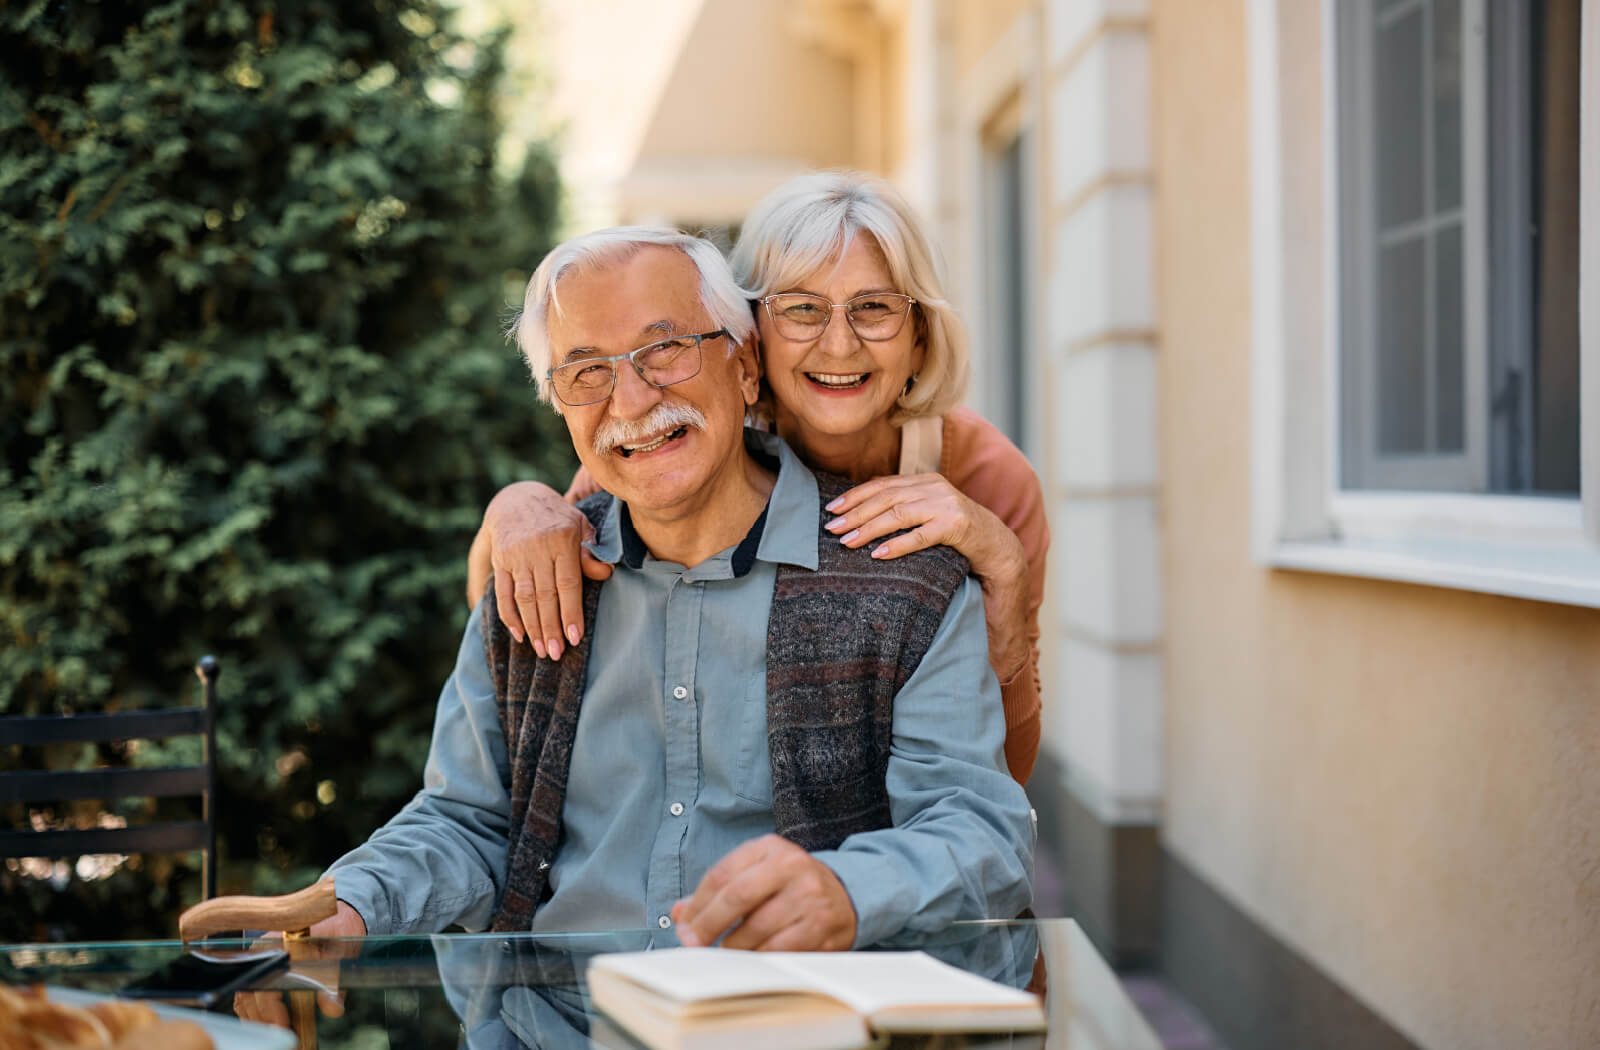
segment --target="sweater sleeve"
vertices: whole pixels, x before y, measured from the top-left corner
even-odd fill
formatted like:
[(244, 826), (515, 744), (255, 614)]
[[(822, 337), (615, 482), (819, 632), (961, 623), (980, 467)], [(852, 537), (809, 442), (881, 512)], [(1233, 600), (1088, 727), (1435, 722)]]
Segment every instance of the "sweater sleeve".
[(1019, 672), (1000, 682), (1007, 729), (1005, 750), (1009, 770), (1019, 783), (1027, 783), (1037, 758), (1041, 732), (1040, 628), (1038, 615), (1042, 604), (1050, 539), (1042, 487), (1028, 460), (997, 428), (969, 409), (960, 406), (945, 417), (940, 471), (965, 495), (992, 511), (1017, 535), (1028, 563), (1027, 635), (1031, 658)]

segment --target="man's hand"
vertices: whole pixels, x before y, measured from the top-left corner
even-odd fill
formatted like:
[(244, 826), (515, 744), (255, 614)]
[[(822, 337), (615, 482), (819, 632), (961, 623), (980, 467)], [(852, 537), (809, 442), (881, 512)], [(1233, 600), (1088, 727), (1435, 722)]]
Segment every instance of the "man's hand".
[[(246, 991), (235, 994), (233, 1006), (235, 1013), (242, 1019), (287, 1028), (291, 1026), (290, 1012), (280, 991)], [(311, 926), (309, 935), (314, 938), (359, 937), (367, 934), (365, 922), (354, 908), (340, 899), (334, 915)], [(317, 945), (307, 954), (295, 953), (295, 959), (335, 959), (353, 956), (360, 949), (347, 945)], [(319, 991), (317, 998), (319, 1007), (325, 1016), (338, 1017), (344, 1014), (343, 995)], [(273, 934), (268, 940), (280, 939), (281, 935)]]
[(854, 943), (857, 921), (853, 904), (834, 872), (797, 845), (777, 835), (771, 834), (744, 844), (729, 853), (708, 871), (691, 897), (679, 901), (671, 910), (681, 943), (689, 947), (709, 945), (732, 927), (722, 945), (728, 948), (789, 951), (849, 949)]

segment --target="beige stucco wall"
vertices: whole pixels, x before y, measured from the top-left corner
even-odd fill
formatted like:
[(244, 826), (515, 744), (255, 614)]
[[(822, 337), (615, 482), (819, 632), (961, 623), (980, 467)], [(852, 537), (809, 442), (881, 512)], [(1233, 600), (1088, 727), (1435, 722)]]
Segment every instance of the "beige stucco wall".
[(671, 74), (652, 101), (650, 122), (640, 145), (640, 161), (708, 171), (726, 160), (825, 167), (853, 162), (854, 127), (853, 74), (848, 60), (796, 35), (789, 24), (796, 16), (786, 5), (745, 0), (704, 0)]
[(954, 55), (957, 75), (967, 75), (1021, 14), (1039, 6), (1036, 0), (983, 0), (983, 2), (965, 2), (954, 4), (951, 12), (954, 22)]
[[(1248, 57), (1244, 0), (1154, 0), (1152, 40), (1158, 187), (1160, 452), (1164, 474), (1166, 848), (1425, 1048), (1479, 1050), (1588, 1047), (1600, 1042), (1600, 612), (1430, 588), (1260, 569), (1249, 556), (1250, 375)], [(1286, 4), (1283, 29), (1284, 67), (1315, 78), (1318, 61), (1315, 4)], [(1315, 89), (1286, 84), (1287, 134), (1300, 148), (1317, 149)], [(1315, 266), (1289, 276), (1291, 286), (1316, 287)], [(1315, 336), (1315, 316), (1289, 319)], [(1305, 191), (1304, 180), (1290, 180), (1288, 196)]]
[[(726, 222), (738, 220), (764, 193), (800, 171), (854, 163), (856, 138), (852, 65), (835, 50), (794, 30), (800, 8), (780, 0), (609, 0), (605, 3), (547, 3), (519, 17), (515, 50), (522, 64), (542, 72), (543, 91), (533, 93), (527, 114), (512, 113), (513, 124), (537, 111), (559, 133), (561, 169), (569, 196), (569, 227), (574, 231), (621, 221)], [(481, 3), (506, 4), (510, 0), (477, 0)]]
[(880, 175), (895, 172), (904, 164), (908, 147), (906, 90), (911, 52), (904, 18), (885, 20), (881, 42), (882, 88), (882, 165)]

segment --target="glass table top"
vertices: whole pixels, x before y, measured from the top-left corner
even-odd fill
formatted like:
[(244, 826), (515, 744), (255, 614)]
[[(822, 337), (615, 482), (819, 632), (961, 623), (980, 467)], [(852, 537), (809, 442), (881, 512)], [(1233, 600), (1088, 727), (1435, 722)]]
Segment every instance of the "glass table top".
[[(449, 934), (304, 940), (290, 944), (292, 965), (254, 986), (252, 1003), (276, 1002), (286, 1024), (295, 1015), (301, 1050), (404, 1050), (440, 1047), (634, 1050), (639, 1046), (591, 1008), (583, 976), (588, 960), (598, 953), (676, 946), (653, 929), (558, 935)], [(937, 936), (884, 946), (900, 950), (916, 948), (983, 977), (1041, 994), (1050, 1026), (1046, 1033), (894, 1038), (892, 1048), (1058, 1048), (1062, 1050), (1162, 1050), (1159, 1042), (1081, 929), (1069, 918), (1012, 922), (959, 923)], [(107, 942), (0, 946), (0, 981), (110, 993), (186, 951), (178, 941)], [(210, 940), (207, 950), (248, 948), (252, 942)], [(236, 1005), (229, 996), (217, 1009), (231, 1015)], [(261, 991), (280, 993), (263, 1001)]]

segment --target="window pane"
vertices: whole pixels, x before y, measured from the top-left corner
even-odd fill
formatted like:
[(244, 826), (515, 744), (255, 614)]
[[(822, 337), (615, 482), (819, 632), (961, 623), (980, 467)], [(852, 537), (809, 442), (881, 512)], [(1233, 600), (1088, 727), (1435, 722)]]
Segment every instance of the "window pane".
[(991, 356), (983, 363), (993, 381), (995, 394), (989, 401), (991, 418), (1021, 450), (1029, 451), (1031, 392), (1028, 385), (1028, 354), (1026, 320), (1029, 315), (1026, 224), (1025, 137), (1019, 132), (1003, 145), (997, 144), (987, 151), (984, 192), (990, 317), (989, 334)]
[(1415, 238), (1380, 248), (1377, 290), (1379, 298), (1376, 371), (1378, 404), (1378, 451), (1382, 454), (1418, 453), (1425, 450), (1423, 390), (1425, 378), (1425, 259), (1423, 238)]
[(1435, 330), (1436, 420), (1436, 449), (1442, 452), (1460, 452), (1464, 450), (1464, 356), (1462, 231), (1458, 224), (1441, 230), (1435, 240), (1436, 326)]
[(1460, 0), (1433, 0), (1433, 42), (1432, 95), (1434, 130), (1434, 212), (1449, 211), (1460, 207), (1462, 202), (1462, 102), (1461, 15)]
[[(1340, 478), (1349, 488), (1518, 492), (1574, 495), (1578, 488), (1578, 158), (1583, 0), (1343, 0), (1331, 5), (1337, 17), (1339, 97), (1340, 310), (1342, 315)], [(1479, 144), (1482, 155), (1467, 156), (1466, 144)]]
[(1423, 217), (1423, 162), (1424, 130), (1422, 78), (1423, 36), (1422, 8), (1417, 8), (1387, 25), (1376, 26), (1375, 91), (1377, 199), (1379, 227), (1394, 227)]

